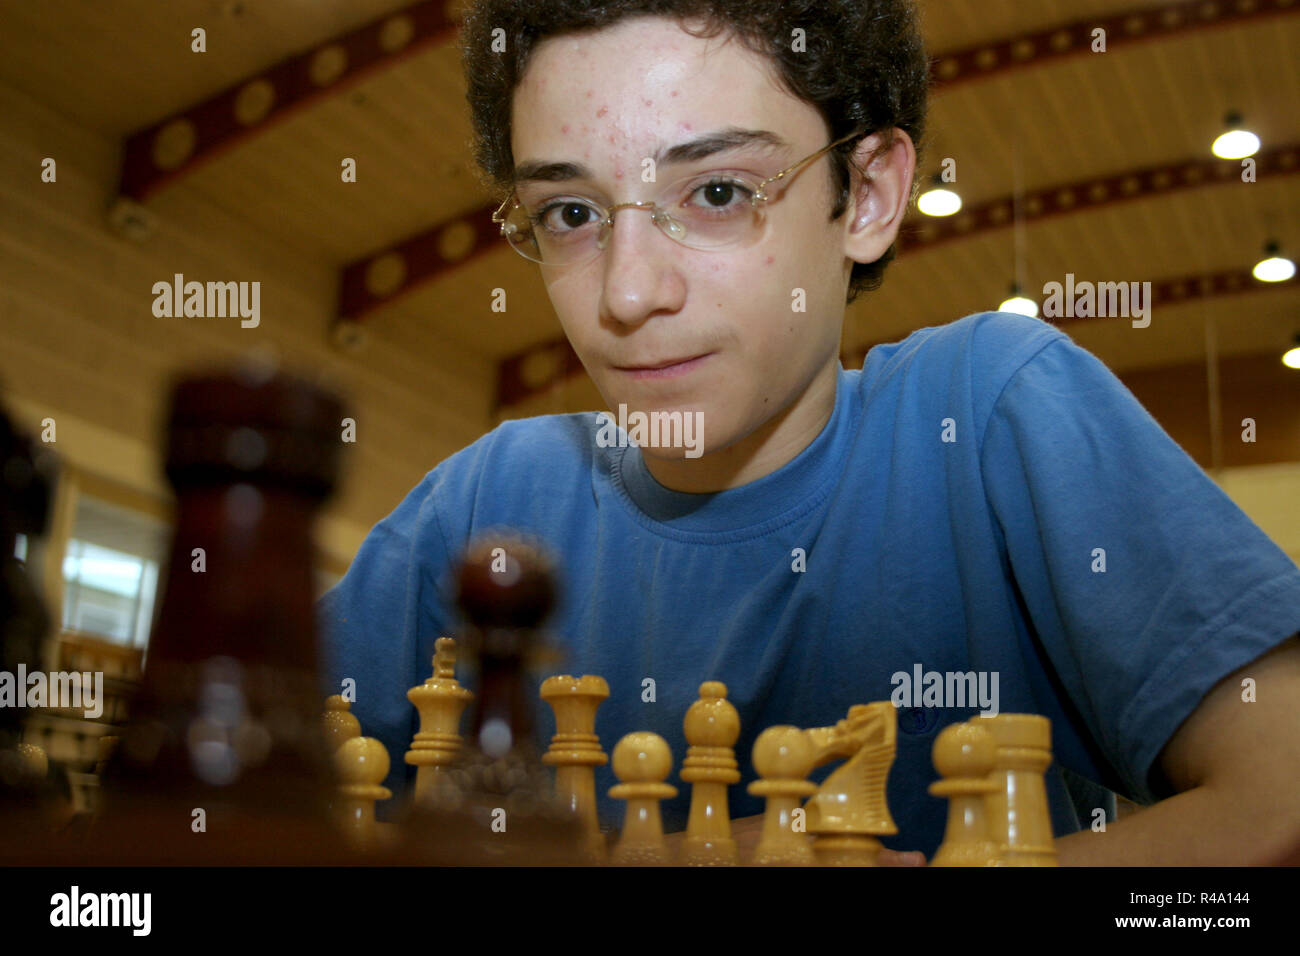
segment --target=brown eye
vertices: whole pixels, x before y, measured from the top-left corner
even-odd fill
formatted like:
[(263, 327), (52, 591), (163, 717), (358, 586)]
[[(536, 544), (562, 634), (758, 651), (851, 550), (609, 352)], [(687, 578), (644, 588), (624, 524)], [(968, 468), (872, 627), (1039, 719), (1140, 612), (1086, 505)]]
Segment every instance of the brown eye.
[(699, 184), (690, 189), (680, 210), (685, 213), (713, 218), (738, 212), (750, 207), (753, 193), (741, 182), (728, 179), (715, 179)]
[[(562, 201), (547, 205), (534, 218), (534, 222), (552, 231), (561, 232), (577, 229), (591, 222), (590, 214), (594, 211), (584, 203), (572, 201)], [(551, 214), (559, 211), (558, 217)]]
[(735, 187), (730, 183), (712, 183), (700, 188), (703, 196), (709, 204), (717, 206), (724, 206), (729, 203), (733, 195)]

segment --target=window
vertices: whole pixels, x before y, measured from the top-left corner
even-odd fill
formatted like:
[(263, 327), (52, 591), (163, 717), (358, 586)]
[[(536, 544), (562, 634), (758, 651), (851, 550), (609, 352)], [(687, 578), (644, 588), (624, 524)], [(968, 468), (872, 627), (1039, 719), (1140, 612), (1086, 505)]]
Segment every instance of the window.
[(128, 646), (145, 648), (152, 624), (160, 567), (166, 552), (167, 526), (152, 518), (84, 496), (78, 501), (73, 530), (63, 561), (64, 592), (63, 629), (95, 634)]

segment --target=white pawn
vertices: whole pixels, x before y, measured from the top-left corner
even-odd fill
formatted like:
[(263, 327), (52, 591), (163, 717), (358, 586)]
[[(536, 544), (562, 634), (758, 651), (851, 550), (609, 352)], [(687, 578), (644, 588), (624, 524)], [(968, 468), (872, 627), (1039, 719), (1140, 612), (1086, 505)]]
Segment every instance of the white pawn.
[(998, 866), (1000, 858), (999, 845), (990, 837), (986, 798), (998, 788), (989, 778), (996, 760), (996, 742), (986, 729), (977, 724), (963, 723), (949, 726), (938, 735), (931, 755), (936, 769), (944, 779), (930, 785), (929, 792), (935, 797), (947, 797), (949, 801), (948, 819), (944, 839), (929, 865), (936, 867)]
[(781, 865), (814, 866), (816, 861), (810, 838), (801, 830), (795, 830), (795, 811), (801, 812), (801, 799), (817, 792), (817, 785), (805, 779), (815, 764), (815, 754), (808, 738), (799, 727), (779, 725), (767, 728), (758, 736), (753, 749), (753, 764), (761, 779), (750, 784), (748, 790), (753, 795), (766, 797), (763, 829), (753, 860), (755, 865)]
[(700, 685), (700, 697), (688, 710), (684, 720), (685, 736), (689, 746), (680, 777), (693, 786), (685, 841), (682, 850), (682, 861), (689, 865), (734, 865), (737, 861), (737, 847), (731, 834), (727, 788), (741, 779), (733, 749), (740, 732), (739, 714), (726, 698), (727, 688), (722, 682), (710, 681)]
[(664, 782), (671, 771), (672, 755), (667, 743), (661, 736), (648, 732), (636, 732), (625, 735), (613, 750), (613, 770), (620, 783), (609, 790), (610, 797), (627, 801), (624, 826), (619, 841), (612, 854), (613, 863), (630, 865), (665, 864), (670, 861), (663, 832), (660, 801), (677, 796), (677, 788)]
[(355, 737), (346, 741), (335, 751), (334, 760), (340, 782), (338, 788), (339, 797), (338, 818), (346, 834), (357, 844), (363, 847), (371, 846), (377, 841), (378, 831), (375, 816), (375, 805), (378, 800), (391, 798), (392, 792), (381, 784), (389, 772), (390, 760), (386, 750), (380, 741), (374, 738)]

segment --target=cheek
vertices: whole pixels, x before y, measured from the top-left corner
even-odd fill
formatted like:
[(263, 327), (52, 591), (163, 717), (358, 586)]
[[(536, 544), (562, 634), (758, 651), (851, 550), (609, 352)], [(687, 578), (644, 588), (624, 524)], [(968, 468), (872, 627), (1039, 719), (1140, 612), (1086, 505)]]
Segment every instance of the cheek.
[(589, 318), (585, 310), (593, 300), (593, 293), (586, 289), (579, 283), (566, 276), (546, 284), (546, 290), (553, 309), (566, 337), (580, 347), (585, 340), (591, 337), (589, 327), (596, 323), (594, 311)]

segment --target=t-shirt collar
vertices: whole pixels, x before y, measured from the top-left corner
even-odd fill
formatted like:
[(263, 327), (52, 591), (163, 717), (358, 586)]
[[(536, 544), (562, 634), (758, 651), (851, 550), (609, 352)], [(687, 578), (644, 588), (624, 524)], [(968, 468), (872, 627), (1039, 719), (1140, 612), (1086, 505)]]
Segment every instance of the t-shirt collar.
[(840, 475), (848, 453), (857, 418), (850, 375), (841, 365), (837, 371), (835, 399), (831, 417), (815, 439), (790, 462), (768, 475), (740, 487), (704, 494), (680, 492), (663, 487), (647, 470), (641, 450), (634, 446), (614, 449), (613, 473), (615, 481), (622, 484), (632, 502), (651, 522), (668, 523), (675, 531), (712, 533), (737, 531), (762, 532), (762, 525), (781, 526), (822, 503)]

